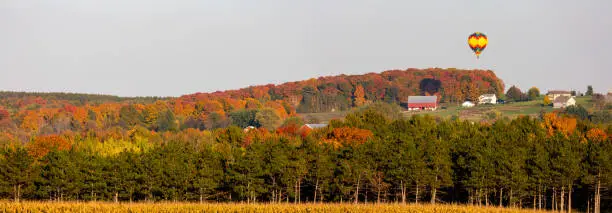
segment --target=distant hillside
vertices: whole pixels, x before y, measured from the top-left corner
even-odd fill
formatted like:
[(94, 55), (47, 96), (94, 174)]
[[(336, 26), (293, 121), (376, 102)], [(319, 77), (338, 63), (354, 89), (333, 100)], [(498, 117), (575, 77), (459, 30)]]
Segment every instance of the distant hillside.
[(123, 98), (118, 96), (63, 93), (44, 93), (0, 92), (0, 132), (5, 131), (18, 134), (26, 142), (29, 135), (54, 134), (66, 131), (81, 132), (93, 132), (112, 135), (117, 128), (128, 130), (138, 126), (155, 131), (179, 130), (188, 128), (209, 129), (225, 127), (231, 124), (242, 127), (249, 126), (262, 126), (275, 129), (285, 119), (298, 113), (343, 111), (377, 101), (383, 101), (391, 103), (401, 103), (406, 101), (409, 95), (436, 95), (441, 102), (458, 102), (468, 99), (473, 100), (483, 93), (501, 94), (504, 90), (502, 81), (490, 70), (429, 69), (388, 70), (386, 72), (361, 75), (340, 75), (274, 85), (270, 84), (220, 92), (191, 94), (175, 98), (143, 97)]
[(276, 85), (270, 84), (250, 87), (236, 90), (220, 91), (212, 93), (198, 93), (181, 96), (180, 100), (188, 102), (195, 102), (200, 100), (226, 98), (243, 100), (248, 99), (253, 99), (263, 102), (273, 100), (281, 100), (296, 108), (297, 112), (322, 112), (342, 110), (376, 101), (383, 101), (391, 103), (404, 103), (409, 95), (437, 95), (440, 102), (458, 102), (466, 100), (475, 100), (481, 93), (494, 93), (500, 96), (504, 91), (504, 84), (491, 70), (468, 70), (431, 68), (427, 69), (392, 70), (379, 73), (370, 73), (362, 75), (343, 75), (322, 77)]

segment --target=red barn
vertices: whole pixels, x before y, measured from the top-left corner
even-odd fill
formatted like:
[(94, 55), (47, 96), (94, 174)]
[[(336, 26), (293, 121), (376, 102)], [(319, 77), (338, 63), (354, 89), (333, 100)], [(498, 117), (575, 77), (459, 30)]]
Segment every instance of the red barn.
[(409, 96), (408, 99), (408, 110), (435, 110), (437, 107), (437, 96)]

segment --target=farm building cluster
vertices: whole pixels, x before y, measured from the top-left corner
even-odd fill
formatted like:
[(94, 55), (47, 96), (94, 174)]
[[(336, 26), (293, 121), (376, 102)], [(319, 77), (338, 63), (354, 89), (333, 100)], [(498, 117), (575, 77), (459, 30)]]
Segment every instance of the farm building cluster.
[(553, 106), (553, 108), (564, 108), (570, 106), (576, 105), (576, 101), (572, 95), (570, 91), (554, 90), (552, 90), (547, 93), (549, 100), (552, 100)]
[[(436, 96), (409, 96), (407, 102), (407, 110), (410, 111), (431, 110), (431, 111), (435, 110), (439, 108), (438, 97)], [(550, 90), (546, 95), (551, 101), (554, 108), (565, 108), (571, 106), (576, 105), (576, 101), (575, 98), (570, 91), (554, 90)], [(497, 98), (496, 94), (481, 94), (478, 99), (473, 102), (471, 101), (465, 101), (460, 105), (465, 108), (474, 107), (475, 105), (492, 104), (504, 103), (503, 100)], [(612, 101), (612, 90), (608, 92), (607, 99), (608, 101)]]
[[(435, 110), (439, 107), (438, 100), (437, 96), (408, 96), (407, 107), (408, 111), (431, 110)], [(497, 104), (498, 102), (497, 96), (494, 94), (484, 94), (478, 97), (478, 104)], [(472, 107), (476, 105), (476, 104), (470, 101), (467, 101), (461, 104), (464, 107)]]

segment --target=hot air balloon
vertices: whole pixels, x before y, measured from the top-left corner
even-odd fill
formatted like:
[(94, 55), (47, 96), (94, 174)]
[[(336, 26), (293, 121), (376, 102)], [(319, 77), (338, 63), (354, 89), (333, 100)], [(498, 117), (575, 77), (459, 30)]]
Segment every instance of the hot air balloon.
[(476, 55), (478, 59), (479, 57), (479, 56), (486, 47), (488, 42), (487, 36), (484, 34), (479, 32), (475, 32), (468, 37), (468, 43), (470, 47), (474, 52)]

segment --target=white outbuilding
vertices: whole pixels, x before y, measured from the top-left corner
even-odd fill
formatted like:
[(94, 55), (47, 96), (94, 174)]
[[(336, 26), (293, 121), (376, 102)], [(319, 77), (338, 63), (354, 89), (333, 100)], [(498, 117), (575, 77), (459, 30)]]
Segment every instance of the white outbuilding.
[(469, 101), (466, 101), (462, 103), (462, 107), (467, 107), (465, 108), (474, 107), (475, 105), (475, 104)]

